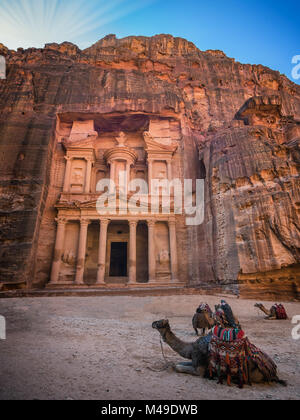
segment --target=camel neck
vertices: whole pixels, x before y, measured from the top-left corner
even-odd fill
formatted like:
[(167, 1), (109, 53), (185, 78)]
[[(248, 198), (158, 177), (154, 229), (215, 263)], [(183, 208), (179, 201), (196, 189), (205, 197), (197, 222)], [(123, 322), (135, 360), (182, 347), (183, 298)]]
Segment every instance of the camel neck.
[(184, 342), (177, 337), (175, 335), (172, 331), (168, 331), (167, 330), (163, 336), (164, 341), (176, 352), (182, 356), (183, 358), (190, 359), (192, 358), (193, 344)]
[(270, 311), (268, 310), (263, 306), (261, 306), (261, 309), (265, 314), (270, 315)]

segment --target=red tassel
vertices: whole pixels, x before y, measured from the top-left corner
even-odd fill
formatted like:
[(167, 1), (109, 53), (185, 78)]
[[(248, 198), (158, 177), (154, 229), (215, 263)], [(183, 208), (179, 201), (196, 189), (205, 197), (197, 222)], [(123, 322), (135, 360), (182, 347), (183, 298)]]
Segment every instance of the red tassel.
[(229, 373), (227, 376), (227, 385), (230, 386), (231, 386), (231, 377)]
[(227, 385), (230, 386), (231, 386), (231, 368), (230, 370), (231, 364), (229, 355), (227, 352), (225, 360), (226, 361), (227, 369)]
[(226, 360), (225, 358), (227, 366), (231, 367), (230, 366), (230, 358), (228, 352), (226, 355)]

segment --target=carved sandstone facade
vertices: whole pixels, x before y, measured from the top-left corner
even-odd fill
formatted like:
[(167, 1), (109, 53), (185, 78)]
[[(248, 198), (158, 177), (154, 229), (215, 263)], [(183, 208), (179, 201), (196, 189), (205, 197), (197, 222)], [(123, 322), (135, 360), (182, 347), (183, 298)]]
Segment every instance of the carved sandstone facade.
[[(138, 283), (139, 287), (149, 287), (153, 284), (232, 290), (245, 296), (300, 297), (300, 187), (299, 183), (300, 153), (300, 88), (284, 76), (263, 66), (240, 64), (220, 51), (201, 51), (188, 41), (167, 35), (118, 39), (110, 35), (83, 51), (71, 43), (50, 44), (41, 49), (11, 51), (0, 44), (0, 54), (6, 57), (7, 79), (0, 82), (0, 288), (84, 287), (107, 284), (108, 286)], [(116, 179), (120, 171), (126, 172), (128, 179), (170, 178), (205, 180), (205, 203), (204, 222), (199, 226), (187, 226), (184, 216), (160, 213), (152, 217), (140, 214), (136, 217), (107, 215), (100, 217), (96, 210), (96, 183), (104, 178)]]
[[(182, 163), (178, 147), (180, 143), (180, 132), (178, 123), (171, 119), (126, 114), (122, 115), (122, 123), (130, 126), (131, 118), (140, 119), (139, 125), (126, 133), (113, 131), (115, 116), (106, 116), (106, 132), (101, 124), (99, 116), (95, 115), (86, 120), (83, 114), (74, 116), (62, 115), (58, 116), (56, 132), (57, 157), (53, 162), (52, 172), (61, 182), (61, 191), (52, 197), (58, 201), (46, 204), (57, 209), (57, 225), (54, 256), (52, 263), (49, 287), (83, 287), (89, 285), (96, 287), (123, 285), (132, 287), (151, 286), (178, 286), (186, 284), (185, 264), (181, 254), (179, 259), (182, 269), (178, 271), (178, 250), (176, 223), (180, 226), (184, 221), (183, 217), (171, 211), (167, 213), (160, 207), (158, 213), (151, 213), (150, 206), (152, 193), (150, 189), (142, 193), (137, 215), (126, 208), (133, 193), (128, 190), (129, 183), (134, 180), (143, 180), (150, 186), (153, 179), (173, 181), (173, 172), (180, 175)], [(109, 211), (102, 217), (96, 207), (97, 200), (101, 193), (96, 189), (100, 180), (112, 180), (116, 186), (116, 197), (118, 205), (115, 211)], [(49, 255), (44, 254), (43, 247), (38, 247), (39, 265), (38, 269), (42, 271), (45, 265), (50, 263)], [(125, 203), (120, 198), (119, 181), (121, 173), (125, 175), (124, 184), (127, 196)], [(54, 188), (55, 178), (50, 181), (50, 188)], [(66, 165), (60, 164), (63, 156)], [(149, 131), (142, 131), (146, 126)], [(178, 236), (181, 241), (182, 237), (179, 232)], [(44, 230), (48, 230), (47, 223)]]

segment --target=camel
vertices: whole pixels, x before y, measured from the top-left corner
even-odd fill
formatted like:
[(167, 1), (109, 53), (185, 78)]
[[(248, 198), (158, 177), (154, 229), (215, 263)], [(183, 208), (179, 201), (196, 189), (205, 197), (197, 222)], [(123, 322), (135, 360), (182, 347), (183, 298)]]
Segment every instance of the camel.
[(266, 309), (263, 304), (257, 303), (254, 306), (258, 308), (267, 315), (265, 318), (267, 320), (273, 320), (284, 319), (288, 319), (288, 318), (282, 305), (279, 305), (279, 307), (282, 307), (284, 311), (283, 313), (282, 311), (280, 316), (277, 309), (278, 307), (278, 305), (274, 305), (269, 309), (271, 310)]
[(199, 335), (198, 332), (198, 328), (202, 328), (202, 335), (205, 335), (206, 329), (211, 329), (215, 324), (216, 323), (214, 317), (213, 319), (213, 314), (208, 304), (204, 303), (201, 303), (197, 309), (192, 321), (192, 324), (197, 336)]
[[(188, 343), (181, 340), (172, 332), (168, 320), (161, 320), (153, 323), (152, 328), (157, 330), (160, 334), (163, 341), (169, 345), (172, 349), (182, 357), (192, 361), (190, 362), (180, 363), (176, 365), (175, 370), (179, 373), (183, 373), (198, 376), (208, 377), (209, 353), (209, 346), (212, 336), (211, 334), (200, 338), (193, 343)], [(277, 375), (277, 370), (275, 364), (269, 359), (267, 355), (264, 355), (265, 359), (272, 365), (272, 369), (268, 371), (259, 368), (257, 364), (251, 358), (248, 363), (249, 379), (253, 383), (276, 382), (286, 386), (286, 382), (279, 379)]]
[(222, 300), (220, 305), (215, 305), (215, 312), (214, 317), (217, 324), (224, 328), (237, 328), (241, 329), (241, 326), (238, 319), (237, 318), (233, 313), (233, 312), (230, 306), (226, 301)]
[(198, 313), (197, 311), (194, 316), (192, 322), (192, 324), (197, 336), (199, 336), (198, 329), (202, 328), (202, 335), (204, 336), (206, 332), (206, 328), (210, 330), (215, 324), (215, 321), (210, 315), (208, 312), (204, 312)]

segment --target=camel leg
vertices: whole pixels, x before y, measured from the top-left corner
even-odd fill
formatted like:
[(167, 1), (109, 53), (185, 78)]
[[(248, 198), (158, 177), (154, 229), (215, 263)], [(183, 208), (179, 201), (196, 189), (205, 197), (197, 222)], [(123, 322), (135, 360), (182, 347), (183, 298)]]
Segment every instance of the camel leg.
[(189, 374), (196, 376), (200, 376), (201, 374), (201, 372), (197, 369), (195, 369), (192, 363), (193, 362), (182, 362), (178, 364), (175, 367), (176, 372), (180, 373)]
[(194, 328), (195, 332), (196, 332), (196, 336), (199, 336), (197, 328)]
[(202, 336), (205, 336), (205, 333), (206, 329), (204, 328), (203, 327)]
[(250, 379), (252, 383), (265, 383), (264, 376), (258, 369), (255, 369), (250, 372)]

